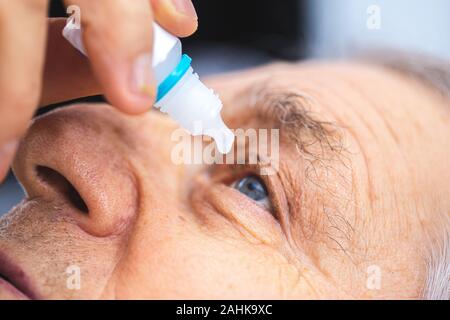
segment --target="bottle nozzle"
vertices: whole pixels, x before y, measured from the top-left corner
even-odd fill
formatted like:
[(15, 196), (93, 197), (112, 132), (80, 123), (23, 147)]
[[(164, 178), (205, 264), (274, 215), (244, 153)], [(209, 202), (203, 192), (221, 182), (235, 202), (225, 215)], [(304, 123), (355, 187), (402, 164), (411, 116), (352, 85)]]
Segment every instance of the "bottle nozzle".
[(227, 153), (230, 151), (234, 141), (234, 135), (230, 129), (226, 126), (221, 117), (220, 112), (222, 104), (217, 95), (200, 81), (197, 74), (194, 74), (190, 66), (185, 74), (166, 95), (159, 100), (154, 106), (161, 108), (161, 112), (166, 112), (182, 126), (192, 134), (197, 135), (203, 134), (211, 137), (215, 140), (218, 151), (223, 154)]
[(220, 153), (224, 154), (228, 153), (231, 149), (234, 141), (234, 135), (230, 129), (226, 127), (221, 118), (218, 118), (220, 121), (216, 121), (219, 125), (214, 128), (205, 130), (203, 133), (213, 138)]

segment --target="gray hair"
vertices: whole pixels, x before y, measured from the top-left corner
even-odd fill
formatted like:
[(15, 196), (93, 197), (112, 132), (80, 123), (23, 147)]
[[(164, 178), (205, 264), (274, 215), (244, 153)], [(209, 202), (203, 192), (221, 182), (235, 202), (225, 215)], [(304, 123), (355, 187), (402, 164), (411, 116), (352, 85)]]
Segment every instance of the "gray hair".
[(369, 53), (365, 53), (357, 58), (359, 60), (383, 66), (391, 70), (397, 71), (404, 75), (421, 81), (442, 95), (450, 99), (450, 61), (423, 54), (402, 52), (393, 50), (380, 50), (378, 51), (372, 51)]
[(423, 299), (436, 300), (450, 300), (450, 238), (449, 225), (447, 222), (447, 226), (444, 231), (444, 235), (439, 243), (432, 243), (430, 250), (431, 253), (426, 264), (426, 278), (422, 295)]

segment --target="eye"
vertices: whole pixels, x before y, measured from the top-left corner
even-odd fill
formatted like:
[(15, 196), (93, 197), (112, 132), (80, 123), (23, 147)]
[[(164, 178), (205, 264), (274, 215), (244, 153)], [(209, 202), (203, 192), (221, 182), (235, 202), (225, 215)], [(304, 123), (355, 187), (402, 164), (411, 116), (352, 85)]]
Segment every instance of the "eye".
[(266, 208), (267, 210), (271, 210), (272, 206), (269, 197), (266, 186), (262, 180), (258, 177), (254, 175), (250, 175), (235, 181), (231, 186), (254, 201)]

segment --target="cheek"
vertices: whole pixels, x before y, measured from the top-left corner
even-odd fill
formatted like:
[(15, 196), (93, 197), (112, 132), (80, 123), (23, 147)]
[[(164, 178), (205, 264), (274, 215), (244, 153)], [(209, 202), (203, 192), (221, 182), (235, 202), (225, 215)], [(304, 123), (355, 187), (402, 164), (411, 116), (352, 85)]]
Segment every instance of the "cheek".
[(134, 297), (168, 299), (186, 298), (193, 299), (270, 298), (282, 298), (280, 288), (291, 287), (297, 277), (293, 275), (293, 270), (284, 259), (271, 248), (250, 244), (246, 241), (238, 238), (230, 238), (220, 234), (211, 235), (192, 220), (179, 217), (189, 217), (189, 214), (172, 212), (171, 216), (177, 218), (153, 224), (149, 223), (146, 226), (145, 235), (133, 235), (126, 255), (121, 261), (114, 279), (116, 292), (121, 294), (117, 298), (130, 298)]

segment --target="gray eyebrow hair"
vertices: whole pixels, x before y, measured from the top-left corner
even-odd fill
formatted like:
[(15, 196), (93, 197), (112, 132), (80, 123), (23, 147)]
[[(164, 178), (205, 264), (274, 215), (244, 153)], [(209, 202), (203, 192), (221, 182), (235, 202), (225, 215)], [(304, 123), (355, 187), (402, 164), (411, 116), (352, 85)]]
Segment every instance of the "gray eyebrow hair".
[(365, 53), (355, 59), (371, 63), (396, 71), (406, 76), (419, 80), (442, 95), (450, 99), (450, 61), (440, 58), (424, 54), (407, 52), (392, 50), (378, 50)]
[[(253, 89), (249, 106), (256, 112), (256, 117), (271, 122), (276, 126), (278, 126), (287, 137), (296, 144), (297, 150), (304, 155), (311, 156), (315, 158), (322, 158), (326, 156), (326, 151), (338, 153), (343, 151), (343, 147), (340, 129), (335, 123), (319, 120), (311, 110), (311, 106), (314, 102), (311, 97), (301, 92), (282, 89), (276, 89), (268, 87), (266, 83)], [(319, 149), (313, 147), (320, 145)]]
[[(352, 261), (350, 242), (355, 229), (352, 224), (343, 214), (349, 207), (353, 207), (353, 203), (350, 197), (340, 195), (338, 189), (344, 188), (350, 191), (352, 182), (342, 171), (346, 170), (350, 171), (348, 152), (344, 146), (343, 129), (333, 122), (323, 121), (319, 115), (312, 111), (315, 100), (305, 93), (284, 88), (273, 88), (266, 82), (251, 88), (250, 103), (245, 105), (253, 109), (252, 116), (268, 122), (273, 126), (280, 129), (280, 138), (286, 137), (290, 143), (294, 143), (298, 153), (304, 163), (304, 180), (305, 186), (314, 193), (318, 192), (329, 195), (323, 199), (322, 208), (318, 209), (323, 213), (319, 219), (317, 215), (300, 215), (304, 222), (299, 225), (304, 238), (309, 239), (318, 233), (325, 237), (331, 248), (337, 251), (341, 251)], [(300, 212), (306, 212), (304, 205), (305, 192), (301, 196), (290, 200), (289, 208), (300, 208)], [(287, 183), (295, 183), (294, 180)], [(318, 224), (322, 225), (320, 230)]]

